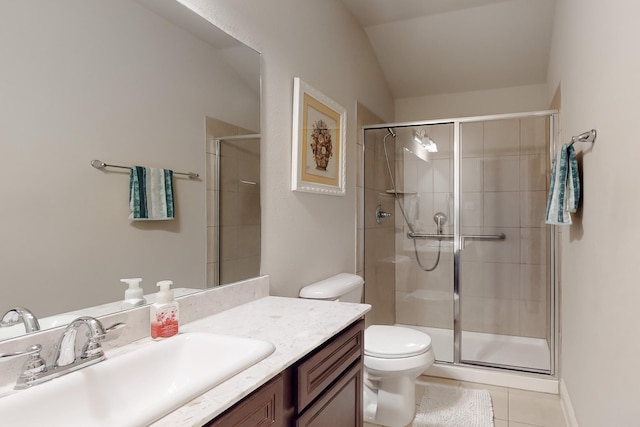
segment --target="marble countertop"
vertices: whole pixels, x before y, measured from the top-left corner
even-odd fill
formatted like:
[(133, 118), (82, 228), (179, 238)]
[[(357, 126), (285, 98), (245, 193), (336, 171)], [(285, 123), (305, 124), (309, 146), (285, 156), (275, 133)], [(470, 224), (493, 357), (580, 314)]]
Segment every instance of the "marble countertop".
[(269, 341), (275, 345), (275, 350), (271, 355), (237, 375), (219, 385), (152, 424), (153, 427), (183, 427), (200, 426), (219, 415), (314, 349), (319, 346), (370, 310), (370, 306), (365, 304), (340, 303), (314, 300), (268, 296), (238, 306), (182, 326), (181, 332), (206, 332), (259, 339)]

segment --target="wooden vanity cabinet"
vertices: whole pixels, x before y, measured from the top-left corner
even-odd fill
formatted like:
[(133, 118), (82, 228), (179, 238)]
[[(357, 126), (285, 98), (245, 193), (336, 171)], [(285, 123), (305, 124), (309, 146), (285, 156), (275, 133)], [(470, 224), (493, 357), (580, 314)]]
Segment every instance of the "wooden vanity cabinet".
[(205, 425), (207, 427), (262, 427), (266, 426), (283, 427), (362, 427), (362, 405), (364, 321), (361, 319), (345, 329), (326, 343), (313, 351), (296, 363), (221, 415)]
[(314, 351), (295, 365), (296, 390), (296, 427), (309, 426), (327, 426), (354, 427), (362, 425), (362, 388), (364, 321), (360, 320), (346, 329), (324, 345)]
[(284, 400), (285, 382), (286, 375), (280, 374), (269, 382), (238, 403), (230, 409), (204, 426), (208, 427), (245, 427), (284, 426), (288, 425), (286, 421), (287, 417)]

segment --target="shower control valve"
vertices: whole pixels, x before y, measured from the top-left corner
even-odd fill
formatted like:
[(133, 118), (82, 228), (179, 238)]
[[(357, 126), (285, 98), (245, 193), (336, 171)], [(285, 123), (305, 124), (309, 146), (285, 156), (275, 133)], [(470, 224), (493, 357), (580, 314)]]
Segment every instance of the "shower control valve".
[(392, 216), (392, 214), (388, 212), (386, 212), (382, 209), (382, 205), (378, 205), (376, 209), (376, 222), (377, 224), (381, 224), (382, 220), (386, 218), (388, 218)]

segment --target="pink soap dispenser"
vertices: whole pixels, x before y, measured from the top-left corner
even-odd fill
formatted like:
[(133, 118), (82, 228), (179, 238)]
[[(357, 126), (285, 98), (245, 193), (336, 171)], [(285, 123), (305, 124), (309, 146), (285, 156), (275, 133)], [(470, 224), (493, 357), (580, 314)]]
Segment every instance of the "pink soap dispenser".
[(178, 302), (174, 300), (173, 291), (169, 288), (174, 282), (167, 280), (156, 283), (160, 290), (157, 294), (155, 303), (150, 306), (150, 330), (152, 339), (164, 339), (176, 335), (179, 330), (179, 307)]

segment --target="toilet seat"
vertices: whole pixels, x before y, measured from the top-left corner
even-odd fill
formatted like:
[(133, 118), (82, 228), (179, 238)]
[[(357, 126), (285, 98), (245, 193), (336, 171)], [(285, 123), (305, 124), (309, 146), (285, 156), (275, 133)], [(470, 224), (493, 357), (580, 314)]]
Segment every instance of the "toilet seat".
[(386, 376), (396, 376), (405, 374), (408, 372), (416, 370), (420, 373), (424, 371), (434, 363), (435, 359), (435, 354), (432, 349), (424, 353), (414, 356), (399, 358), (380, 358), (364, 355), (364, 362), (365, 370), (370, 377), (372, 375), (377, 377)]
[(398, 326), (380, 325), (372, 325), (365, 329), (364, 348), (365, 356), (369, 356), (377, 358), (394, 359), (412, 357), (428, 352), (431, 348), (431, 339), (429, 335), (413, 329)]

